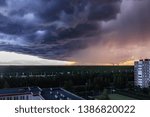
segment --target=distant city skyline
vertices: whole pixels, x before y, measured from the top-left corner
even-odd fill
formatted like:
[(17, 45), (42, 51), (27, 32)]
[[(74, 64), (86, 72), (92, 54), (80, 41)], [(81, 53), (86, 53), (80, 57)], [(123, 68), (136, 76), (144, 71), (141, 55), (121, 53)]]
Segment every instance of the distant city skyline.
[(142, 58), (150, 58), (150, 52), (148, 51), (150, 46), (150, 13), (149, 15), (150, 7), (150, 0), (0, 0), (0, 65), (43, 65), (47, 64), (48, 65), (133, 65), (135, 60)]

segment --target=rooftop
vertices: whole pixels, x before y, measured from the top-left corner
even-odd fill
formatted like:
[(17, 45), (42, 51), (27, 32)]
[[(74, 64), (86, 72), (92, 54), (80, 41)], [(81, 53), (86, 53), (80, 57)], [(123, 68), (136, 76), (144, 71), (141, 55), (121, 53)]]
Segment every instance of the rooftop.
[(29, 87), (24, 87), (22, 88), (18, 88), (4, 89), (0, 89), (0, 98), (2, 96), (6, 96), (17, 95), (30, 94), (31, 92)]
[(150, 61), (150, 59), (141, 59), (138, 61)]
[(16, 88), (4, 89), (0, 89), (0, 97), (16, 96), (17, 95), (27, 95), (38, 96), (38, 95), (43, 97), (43, 99), (48, 100), (80, 100), (84, 99), (80, 97), (62, 88), (45, 88), (41, 89), (40, 87), (25, 87), (21, 88)]
[(49, 100), (80, 100), (84, 99), (70, 92), (65, 90), (66, 89), (58, 88), (46, 88), (45, 90), (44, 88), (41, 94), (42, 95), (44, 99)]

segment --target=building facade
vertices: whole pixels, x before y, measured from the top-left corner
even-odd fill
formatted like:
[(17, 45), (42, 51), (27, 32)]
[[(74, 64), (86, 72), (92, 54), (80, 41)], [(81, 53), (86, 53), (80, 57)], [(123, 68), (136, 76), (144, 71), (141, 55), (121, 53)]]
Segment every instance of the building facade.
[(150, 59), (145, 59), (143, 60), (135, 61), (134, 66), (134, 80), (135, 86), (140, 86), (142, 88), (148, 88), (150, 85)]

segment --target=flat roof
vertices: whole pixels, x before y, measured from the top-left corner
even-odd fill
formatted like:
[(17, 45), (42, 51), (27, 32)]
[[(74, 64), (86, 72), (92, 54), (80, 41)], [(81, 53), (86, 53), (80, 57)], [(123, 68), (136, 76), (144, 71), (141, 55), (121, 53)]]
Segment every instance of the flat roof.
[(19, 95), (30, 94), (31, 93), (29, 87), (24, 87), (22, 88), (16, 88), (4, 89), (0, 89), (0, 96), (6, 96), (15, 95)]
[(38, 95), (40, 92), (40, 96), (41, 96), (46, 100), (80, 100), (84, 99), (80, 97), (62, 88), (45, 88), (41, 89), (40, 87), (24, 87), (22, 88), (16, 88), (4, 89), (0, 89), (0, 97), (11, 96), (19, 95), (23, 95), (32, 94), (34, 97), (34, 95)]
[(65, 90), (66, 89), (60, 88), (47, 88), (43, 89), (43, 90), (41, 94), (42, 95), (44, 99), (49, 100), (80, 100), (84, 99), (70, 92)]

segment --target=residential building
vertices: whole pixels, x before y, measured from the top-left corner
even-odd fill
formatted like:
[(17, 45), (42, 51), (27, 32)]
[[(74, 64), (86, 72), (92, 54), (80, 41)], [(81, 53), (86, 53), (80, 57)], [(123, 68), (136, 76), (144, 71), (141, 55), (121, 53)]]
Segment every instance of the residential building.
[(134, 66), (134, 76), (135, 80), (134, 78), (135, 86), (140, 86), (142, 88), (146, 88), (150, 86), (150, 59), (145, 59), (143, 60), (135, 61)]

